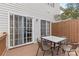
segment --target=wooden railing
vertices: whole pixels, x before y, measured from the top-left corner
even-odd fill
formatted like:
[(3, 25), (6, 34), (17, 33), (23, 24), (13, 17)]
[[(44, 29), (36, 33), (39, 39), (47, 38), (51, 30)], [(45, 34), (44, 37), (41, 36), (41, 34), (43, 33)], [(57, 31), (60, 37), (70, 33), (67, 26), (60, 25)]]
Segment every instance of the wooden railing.
[(0, 54), (1, 56), (6, 48), (6, 38), (7, 34), (5, 33), (1, 34), (0, 35)]
[(55, 23), (52, 24), (52, 35), (59, 36), (64, 36), (68, 38), (71, 42), (79, 42), (79, 20), (69, 20), (67, 21), (63, 21)]

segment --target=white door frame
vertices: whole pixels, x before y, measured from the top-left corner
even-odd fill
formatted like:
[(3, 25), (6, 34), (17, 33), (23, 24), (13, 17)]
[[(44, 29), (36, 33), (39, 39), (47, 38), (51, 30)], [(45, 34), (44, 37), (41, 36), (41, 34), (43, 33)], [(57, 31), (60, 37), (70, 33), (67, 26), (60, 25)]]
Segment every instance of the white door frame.
[[(7, 49), (9, 49), (21, 46), (29, 44), (34, 43), (34, 34), (33, 29), (34, 31), (34, 24), (33, 26), (34, 22), (33, 19), (34, 21), (34, 17), (32, 16), (27, 15), (15, 12), (9, 11), (8, 14), (8, 40), (6, 42)], [(10, 44), (10, 14), (21, 15), (19, 16), (31, 17), (32, 19), (32, 42), (30, 42), (18, 45), (14, 46), (11, 47)]]
[(46, 22), (46, 36), (47, 34), (47, 21), (49, 21), (50, 23), (50, 30), (49, 28), (50, 32), (50, 36), (51, 35), (51, 21), (43, 19), (41, 19), (40, 22), (40, 36), (41, 34), (41, 20), (45, 20)]

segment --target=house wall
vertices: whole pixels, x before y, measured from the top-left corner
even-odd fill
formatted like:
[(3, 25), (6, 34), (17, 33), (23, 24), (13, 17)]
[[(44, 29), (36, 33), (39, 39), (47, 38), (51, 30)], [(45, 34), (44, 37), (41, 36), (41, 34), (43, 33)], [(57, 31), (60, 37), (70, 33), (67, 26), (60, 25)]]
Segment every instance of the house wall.
[(66, 20), (68, 21), (64, 21), (53, 23), (52, 26), (53, 31), (52, 29), (52, 35), (59, 36), (64, 36), (68, 38), (69, 41), (70, 39), (70, 42), (79, 42), (79, 20)]
[[(8, 20), (7, 22), (8, 18), (8, 12), (12, 12), (19, 13), (25, 15), (31, 16), (43, 19), (51, 21), (53, 21), (53, 15), (57, 13), (59, 13), (55, 10), (59, 9), (58, 6), (58, 4), (55, 5), (55, 8), (52, 7), (52, 8), (46, 4), (45, 3), (41, 4), (43, 3), (36, 4), (38, 3), (35, 4), (31, 3), (32, 4), (28, 3), (26, 4), (22, 4), (18, 3), (20, 4), (14, 3), (15, 4), (9, 3), (10, 4), (6, 3), (7, 4), (3, 3), (0, 3), (0, 31), (7, 31), (8, 29)], [(55, 13), (55, 11), (56, 11), (56, 12)]]
[[(55, 7), (54, 8), (49, 6), (49, 5), (46, 4), (48, 3), (25, 3), (27, 4), (23, 3), (19, 4), (21, 3), (0, 3), (0, 31), (3, 32), (8, 32), (8, 24), (9, 26), (8, 19), (9, 21), (8, 17), (9, 19), (8, 15), (9, 17), (9, 12), (12, 12), (16, 14), (17, 12), (17, 14), (26, 15), (32, 17), (33, 17), (33, 36), (34, 42), (38, 36), (39, 38), (40, 36), (40, 21), (41, 19), (51, 21), (51, 22), (54, 21), (54, 15), (59, 13), (59, 4), (55, 4)], [(38, 21), (35, 20), (38, 19)]]

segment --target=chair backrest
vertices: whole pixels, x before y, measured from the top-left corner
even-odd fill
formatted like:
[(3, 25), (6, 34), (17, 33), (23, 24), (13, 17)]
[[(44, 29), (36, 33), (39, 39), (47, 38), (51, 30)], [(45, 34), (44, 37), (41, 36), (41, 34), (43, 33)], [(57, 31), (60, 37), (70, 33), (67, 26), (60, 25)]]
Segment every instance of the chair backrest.
[(79, 45), (79, 43), (71, 43), (72, 47), (72, 49), (76, 49)]
[(64, 43), (66, 45), (72, 44), (71, 43), (69, 39), (68, 39), (66, 39)]
[(44, 50), (44, 46), (47, 46), (47, 44), (46, 40), (45, 40), (41, 38), (40, 39), (39, 41), (37, 37), (37, 41), (39, 48), (43, 51)]

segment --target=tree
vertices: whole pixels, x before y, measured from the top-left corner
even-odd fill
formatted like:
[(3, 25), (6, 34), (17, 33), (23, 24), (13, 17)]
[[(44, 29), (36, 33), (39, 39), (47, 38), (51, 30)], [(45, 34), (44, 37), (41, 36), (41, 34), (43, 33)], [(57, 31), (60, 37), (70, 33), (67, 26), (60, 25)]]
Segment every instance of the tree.
[(79, 17), (79, 3), (69, 3), (65, 5), (68, 7), (64, 8), (60, 7), (60, 9), (64, 12), (62, 13), (57, 17), (60, 17), (61, 20), (64, 20), (69, 18), (74, 19), (78, 19)]

